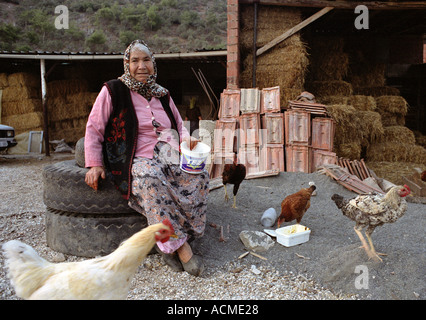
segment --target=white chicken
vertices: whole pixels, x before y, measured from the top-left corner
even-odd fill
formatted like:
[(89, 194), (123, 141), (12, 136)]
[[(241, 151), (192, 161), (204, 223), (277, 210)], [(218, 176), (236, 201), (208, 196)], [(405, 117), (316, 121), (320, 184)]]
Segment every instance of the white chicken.
[(2, 246), (6, 260), (9, 277), (18, 297), (33, 300), (44, 299), (57, 300), (105, 300), (109, 299), (122, 300), (126, 299), (133, 277), (142, 261), (154, 246), (157, 241), (166, 242), (171, 237), (175, 237), (173, 227), (168, 219), (162, 222), (148, 227), (136, 233), (124, 242), (113, 252), (106, 256), (77, 262), (52, 263), (40, 257), (32, 247), (17, 240), (9, 241)]

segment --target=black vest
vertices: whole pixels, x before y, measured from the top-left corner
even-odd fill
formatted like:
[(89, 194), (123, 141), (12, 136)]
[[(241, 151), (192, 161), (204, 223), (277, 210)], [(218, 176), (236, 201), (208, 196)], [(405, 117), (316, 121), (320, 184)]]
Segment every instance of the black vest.
[[(138, 121), (134, 107), (131, 99), (130, 90), (122, 81), (115, 79), (105, 83), (111, 97), (113, 109), (105, 129), (103, 149), (104, 166), (108, 174), (124, 198), (128, 199), (130, 195), (131, 171), (131, 166), (136, 150), (138, 126)], [(177, 122), (173, 115), (172, 111), (169, 104), (170, 96), (167, 95), (160, 98), (163, 107), (170, 120), (173, 129), (179, 132), (177, 128)]]

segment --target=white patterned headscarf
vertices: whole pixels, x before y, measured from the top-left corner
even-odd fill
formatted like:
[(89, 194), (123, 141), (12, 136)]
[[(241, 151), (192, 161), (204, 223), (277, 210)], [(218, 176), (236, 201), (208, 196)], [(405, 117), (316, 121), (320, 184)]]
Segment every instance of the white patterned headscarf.
[[(157, 68), (156, 64), (155, 59), (152, 52), (143, 40), (134, 40), (127, 48), (124, 54), (124, 73), (121, 77), (117, 78), (122, 81), (129, 89), (134, 91), (140, 94), (148, 100), (149, 100), (153, 97), (159, 98), (168, 94), (168, 90), (161, 86), (156, 83), (157, 73)], [(130, 73), (130, 55), (133, 49), (139, 50), (147, 52), (150, 56), (152, 60), (154, 68), (154, 74), (148, 77), (146, 82), (141, 82), (132, 77)]]

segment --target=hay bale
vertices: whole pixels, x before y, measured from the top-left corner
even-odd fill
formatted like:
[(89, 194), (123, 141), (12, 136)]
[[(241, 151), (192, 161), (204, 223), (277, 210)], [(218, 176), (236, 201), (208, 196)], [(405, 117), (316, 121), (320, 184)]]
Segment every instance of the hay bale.
[(47, 95), (50, 97), (63, 96), (80, 92), (88, 91), (88, 84), (87, 80), (83, 79), (71, 79), (67, 80), (57, 80), (47, 83)]
[(416, 145), (412, 145), (404, 143), (394, 142), (383, 142), (381, 143), (371, 144), (367, 149), (366, 157), (368, 161), (378, 161), (401, 162), (405, 162), (426, 163), (426, 149), (420, 146)]
[(343, 51), (344, 47), (344, 39), (341, 37), (331, 36), (316, 36), (310, 44), (310, 51), (311, 61), (309, 77), (311, 81), (322, 81), (343, 80), (347, 76), (349, 65), (349, 55)]
[[(264, 53), (257, 58), (256, 69), (256, 87), (263, 88), (278, 86), (282, 88), (293, 88), (303, 90), (305, 79), (305, 75), (309, 62), (304, 44), (300, 40), (300, 36), (296, 35)], [(240, 77), (240, 86), (248, 88), (252, 87), (253, 63), (252, 55), (250, 52), (243, 61)]]
[(390, 95), (394, 96), (398, 96), (401, 94), (400, 93), (399, 89), (393, 87), (385, 86), (368, 87), (364, 86), (365, 87), (354, 88), (354, 94), (359, 95), (363, 95), (376, 97), (383, 96), (390, 96)]
[(408, 128), (404, 126), (386, 126), (388, 127), (384, 127), (384, 133), (380, 140), (380, 142), (394, 142), (403, 144), (414, 145), (416, 142), (415, 136), (413, 132)]
[[(274, 6), (266, 6), (261, 5), (258, 10), (257, 24), (257, 41), (256, 46), (259, 48), (265, 45), (272, 40), (280, 35), (287, 30), (302, 22), (303, 18), (299, 9), (293, 8)], [(241, 5), (240, 26), (239, 45), (243, 51), (252, 50), (253, 42), (253, 34), (254, 24), (253, 22), (254, 10), (252, 5), (247, 6)]]
[(13, 115), (6, 117), (2, 117), (2, 123), (10, 126), (14, 127), (16, 134), (18, 134), (27, 131), (37, 131), (42, 130), (43, 124), (43, 116), (42, 112), (33, 112), (25, 114), (17, 115)]
[[(300, 34), (294, 34), (294, 35), (257, 57), (256, 68), (256, 87), (263, 88), (278, 86), (281, 88), (291, 88), (303, 91), (306, 70), (309, 63), (305, 44), (301, 40)], [(284, 32), (302, 21), (301, 13), (299, 9), (273, 6), (261, 6), (258, 12), (258, 33), (256, 47), (260, 48)], [(241, 5), (241, 11), (239, 44), (240, 48), (242, 65), (240, 76), (240, 87), (245, 88), (252, 88), (253, 52), (252, 53), (253, 40), (253, 6), (247, 6)]]
[(2, 89), (8, 86), (9, 86), (8, 79), (8, 75), (5, 73), (0, 73), (0, 89)]
[(21, 101), (27, 99), (40, 99), (40, 89), (38, 88), (27, 86), (13, 85), (15, 86), (9, 86), (3, 89), (2, 102), (6, 102)]
[(399, 96), (379, 96), (381, 97), (376, 97), (376, 103), (378, 112), (386, 112), (395, 114), (406, 115), (408, 110), (408, 104), (407, 102), (403, 97)]
[(362, 137), (361, 144), (363, 146), (367, 146), (378, 141), (382, 138), (385, 133), (385, 130), (382, 124), (381, 117), (379, 113), (372, 111), (357, 111), (357, 116), (359, 120), (360, 125), (359, 130)]
[(419, 168), (422, 170), (426, 170), (426, 163), (408, 163), (404, 162), (372, 161), (368, 161), (366, 164), (369, 168), (373, 170), (378, 177), (383, 178), (397, 185), (402, 185), (405, 183), (401, 176), (410, 176), (415, 172), (415, 168)]
[(15, 101), (7, 101), (2, 103), (1, 114), (3, 116), (7, 116), (16, 115), (35, 112), (42, 112), (42, 103), (40, 99), (23, 99), (25, 100)]
[(367, 87), (381, 87), (385, 86), (385, 80), (386, 82), (385, 73), (386, 65), (382, 63), (361, 63), (356, 65), (355, 70), (352, 64), (347, 80), (351, 83), (354, 88)]
[(426, 148), (426, 136), (422, 134), (422, 133), (418, 131), (414, 131), (415, 138), (416, 140), (416, 144), (417, 144)]
[(8, 85), (14, 87), (28, 87), (40, 89), (40, 80), (39, 76), (34, 74), (22, 72), (18, 73), (15, 73), (8, 75)]
[(352, 160), (358, 159), (358, 161), (361, 157), (361, 153), (362, 149), (360, 144), (355, 142), (351, 142), (353, 143), (341, 143), (335, 146), (335, 151), (337, 156)]
[(351, 104), (355, 109), (362, 111), (375, 111), (376, 109), (376, 102), (375, 98), (371, 96), (358, 95), (354, 95), (349, 98), (349, 103), (347, 104)]
[(320, 96), (319, 98), (318, 96), (317, 102), (322, 104), (329, 105), (350, 105), (350, 98), (346, 96)]
[(306, 84), (306, 89), (317, 97), (328, 96), (348, 96), (352, 95), (353, 89), (352, 91), (352, 87), (349, 82), (335, 80), (337, 81), (314, 81)]
[(382, 122), (383, 126), (404, 126), (405, 124), (405, 116), (400, 114), (396, 114), (387, 112), (381, 112)]
[(288, 106), (288, 101), (293, 100), (295, 100), (300, 94), (303, 90), (291, 88), (280, 88), (280, 102), (281, 108), (287, 108)]
[(361, 144), (363, 136), (363, 132), (361, 130), (361, 123), (360, 119), (357, 115), (356, 110), (352, 106), (348, 105), (328, 105), (326, 106), (328, 114), (332, 117), (335, 122), (335, 132), (334, 141), (336, 145), (343, 143), (354, 143)]

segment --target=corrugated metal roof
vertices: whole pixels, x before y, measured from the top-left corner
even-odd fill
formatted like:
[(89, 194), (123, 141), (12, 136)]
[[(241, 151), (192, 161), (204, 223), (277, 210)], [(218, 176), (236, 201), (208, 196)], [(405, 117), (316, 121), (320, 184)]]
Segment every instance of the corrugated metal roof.
[[(77, 52), (55, 51), (0, 51), (0, 58), (30, 59), (62, 60), (94, 60), (123, 59), (124, 52)], [(202, 50), (204, 51), (171, 53), (155, 53), (155, 59), (206, 59), (214, 57), (226, 57), (228, 51), (224, 50), (210, 50), (212, 51)]]

